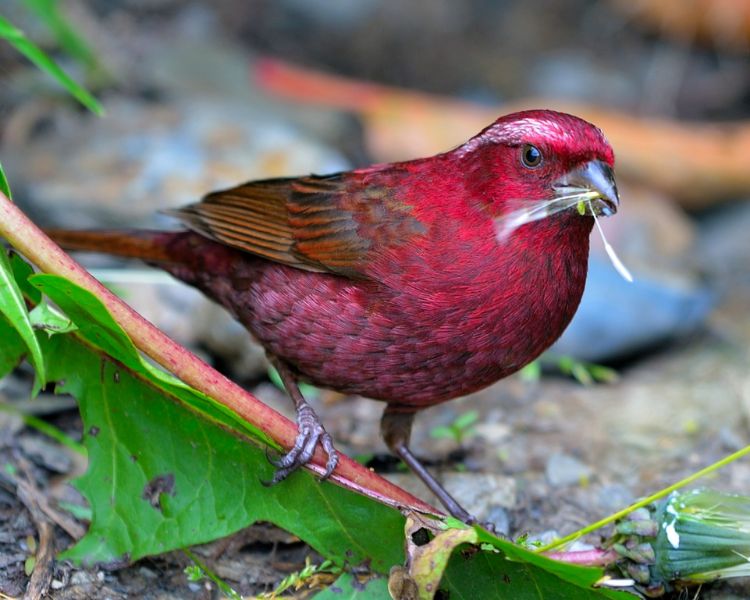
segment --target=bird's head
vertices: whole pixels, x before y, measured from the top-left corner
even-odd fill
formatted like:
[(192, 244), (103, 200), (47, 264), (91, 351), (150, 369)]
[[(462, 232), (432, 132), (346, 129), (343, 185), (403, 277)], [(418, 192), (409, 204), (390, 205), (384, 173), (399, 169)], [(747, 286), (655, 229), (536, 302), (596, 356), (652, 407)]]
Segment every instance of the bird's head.
[(593, 125), (575, 116), (548, 110), (531, 110), (504, 116), (454, 151), (459, 158), (465, 160), (471, 186), (476, 184), (477, 197), (488, 204), (489, 211), (512, 231), (523, 224), (561, 213), (585, 216), (597, 215), (608, 216), (617, 212), (619, 198), (614, 178), (614, 153), (601, 131)]

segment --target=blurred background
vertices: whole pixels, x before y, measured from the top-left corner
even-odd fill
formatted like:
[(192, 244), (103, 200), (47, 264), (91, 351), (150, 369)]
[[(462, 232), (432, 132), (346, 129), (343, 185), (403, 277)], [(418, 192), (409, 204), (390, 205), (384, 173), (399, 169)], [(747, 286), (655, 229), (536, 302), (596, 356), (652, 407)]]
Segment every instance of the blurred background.
[[(636, 279), (631, 285), (618, 276), (594, 234), (589, 284), (578, 315), (560, 342), (533, 368), (470, 397), (429, 410), (418, 419), (414, 443), (471, 512), (498, 523), (502, 532), (569, 530), (604, 515), (745, 445), (748, 437), (750, 316), (750, 6), (749, 0), (568, 0), (564, 1), (342, 0), (102, 0), (49, 2), (5, 0), (1, 11), (103, 101), (106, 117), (89, 115), (6, 44), (0, 44), (0, 155), (18, 203), (40, 224), (74, 227), (173, 225), (157, 210), (194, 201), (210, 190), (256, 178), (318, 173), (433, 154), (463, 142), (501, 114), (522, 108), (556, 108), (577, 114), (600, 126), (615, 149), (622, 210), (602, 224), (608, 239)], [(85, 263), (152, 321), (286, 414), (292, 413), (282, 393), (270, 383), (262, 353), (239, 326), (197, 293), (145, 267), (88, 256)], [(309, 390), (319, 414), (344, 451), (363, 456), (424, 498), (428, 494), (410, 476), (396, 471), (378, 437), (379, 405), (360, 398), (345, 403), (333, 392)], [(711, 485), (741, 492), (750, 484), (749, 465), (735, 464), (721, 472)], [(2, 383), (6, 401), (22, 402), (28, 394), (26, 374), (20, 373)], [(12, 438), (24, 440), (33, 459), (49, 470), (38, 434), (18, 428)], [(59, 405), (47, 417), (75, 432), (75, 409), (60, 412)]]

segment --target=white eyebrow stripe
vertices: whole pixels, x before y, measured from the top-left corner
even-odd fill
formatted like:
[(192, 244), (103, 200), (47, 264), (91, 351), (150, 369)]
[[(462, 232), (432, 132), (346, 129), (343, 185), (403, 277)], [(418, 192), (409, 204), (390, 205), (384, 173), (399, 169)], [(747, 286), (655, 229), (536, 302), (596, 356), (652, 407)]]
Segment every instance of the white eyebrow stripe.
[(563, 144), (570, 144), (575, 142), (575, 138), (569, 130), (565, 128), (559, 120), (540, 117), (527, 117), (507, 122), (495, 123), (480, 134), (471, 139), (457, 149), (458, 156), (463, 156), (483, 145), (490, 143), (520, 143), (526, 139), (543, 137), (547, 139), (555, 140)]

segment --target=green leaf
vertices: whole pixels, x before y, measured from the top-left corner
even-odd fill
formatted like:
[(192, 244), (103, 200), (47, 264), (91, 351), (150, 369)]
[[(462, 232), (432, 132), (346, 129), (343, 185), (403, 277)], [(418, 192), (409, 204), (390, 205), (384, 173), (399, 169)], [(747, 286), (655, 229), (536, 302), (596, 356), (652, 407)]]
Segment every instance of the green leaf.
[[(76, 483), (90, 503), (92, 521), (87, 535), (63, 557), (87, 564), (137, 558), (226, 536), (258, 520), (271, 521), (300, 537), (338, 567), (366, 566), (370, 571), (385, 575), (393, 565), (404, 564), (404, 518), (398, 511), (329, 483), (320, 483), (308, 472), (298, 472), (278, 486), (264, 487), (273, 470), (264, 451), (264, 435), (216, 403), (145, 362), (97, 298), (61, 277), (35, 274), (30, 281), (60, 307), (79, 328), (75, 331), (38, 340), (48, 362), (50, 380), (61, 381), (57, 389), (77, 396), (84, 424), (84, 441), (89, 457), (89, 471)], [(589, 589), (602, 571), (554, 562), (476, 528), (476, 538), (483, 547), (461, 546), (451, 556), (441, 586), (455, 598), (496, 597), (519, 598), (629, 598), (621, 592)], [(344, 576), (316, 597), (387, 598), (386, 578), (376, 578), (363, 585), (351, 576)], [(0, 319), (0, 335), (11, 326)]]
[(4, 316), (0, 315), (0, 339), (2, 339), (0, 346), (0, 378), (4, 377), (18, 365), (21, 361), (26, 352), (26, 346), (23, 340), (18, 333), (10, 324)]
[(273, 441), (260, 431), (217, 402), (193, 390), (171, 375), (155, 367), (141, 358), (137, 350), (120, 326), (114, 320), (101, 302), (96, 296), (65, 279), (54, 275), (38, 274), (29, 279), (38, 292), (42, 289), (64, 312), (79, 329), (81, 337), (108, 355), (116, 358), (126, 366), (157, 382), (173, 394), (189, 403), (196, 403), (196, 408), (228, 426), (236, 429), (258, 441), (273, 446)]
[[(390, 566), (403, 561), (402, 535), (403, 518), (398, 511), (329, 483), (320, 483), (308, 472), (297, 473), (281, 484), (268, 488), (262, 483), (271, 479), (273, 470), (260, 443), (266, 436), (207, 398), (144, 363), (129, 341), (95, 297), (60, 277), (36, 274), (31, 280), (80, 327), (75, 333), (42, 338), (42, 345), (49, 359), (51, 380), (64, 381), (57, 389), (78, 397), (85, 430), (84, 442), (89, 454), (89, 471), (76, 483), (91, 504), (93, 520), (86, 536), (64, 556), (83, 563), (116, 561), (127, 556), (130, 560), (226, 536), (258, 520), (273, 522), (297, 535), (338, 565), (368, 563), (375, 571), (386, 572)], [(363, 535), (362, 523), (369, 523), (367, 535)]]
[(12, 196), (10, 187), (3, 169), (0, 162), (0, 190), (7, 198), (12, 200)]
[(77, 329), (70, 319), (55, 309), (46, 301), (43, 301), (35, 307), (29, 313), (32, 325), (35, 329), (44, 331), (49, 335), (68, 333)]
[(454, 552), (439, 588), (448, 592), (450, 599), (492, 598), (514, 600), (565, 600), (572, 598), (579, 600), (592, 600), (606, 598), (614, 600), (631, 600), (635, 597), (630, 593), (602, 588), (597, 590), (591, 586), (603, 576), (600, 569), (577, 566), (552, 560), (494, 536), (477, 527), (479, 541), (484, 549), (491, 545), (496, 550), (489, 550), (466, 546)]
[(592, 385), (597, 382), (612, 383), (616, 382), (619, 378), (618, 374), (615, 370), (605, 366), (578, 360), (570, 356), (562, 356), (558, 358), (558, 367), (563, 374), (572, 376), (580, 383), (587, 386)]
[(391, 595), (389, 594), (387, 578), (382, 576), (368, 579), (364, 581), (360, 581), (353, 575), (349, 573), (344, 573), (332, 584), (327, 588), (314, 596), (315, 600), (391, 600)]
[(30, 361), (34, 366), (36, 373), (34, 388), (34, 396), (38, 392), (46, 378), (45, 361), (31, 322), (22, 293), (15, 279), (12, 266), (5, 249), (0, 247), (0, 311), (7, 319), (20, 336), (29, 352)]
[(441, 426), (434, 426), (430, 431), (430, 436), (435, 439), (448, 439), (455, 440), (457, 436), (455, 431), (452, 427), (448, 426)]
[[(300, 392), (306, 399), (317, 399), (320, 395), (320, 390), (311, 384), (304, 382), (299, 382), (298, 385)], [(280, 375), (275, 367), (269, 364), (267, 371), (269, 379), (277, 388), (286, 393), (287, 391), (282, 380)]]
[(95, 69), (98, 65), (97, 58), (87, 43), (78, 34), (59, 10), (60, 3), (56, 0), (23, 0), (24, 4), (40, 18), (52, 32), (61, 48), (68, 54), (78, 60), (89, 69)]
[(15, 48), (39, 68), (54, 78), (75, 98), (95, 114), (102, 115), (103, 109), (100, 103), (85, 89), (68, 75), (50, 58), (37, 46), (26, 37), (24, 33), (13, 25), (4, 17), (0, 16), (0, 38), (4, 38)]
[(528, 364), (519, 371), (519, 375), (522, 381), (529, 382), (537, 382), (541, 379), (542, 373), (542, 368), (540, 360), (535, 360)]
[(62, 509), (68, 512), (77, 519), (83, 521), (90, 521), (92, 517), (92, 513), (90, 508), (69, 502), (60, 501), (56, 504)]
[(479, 412), (476, 410), (471, 410), (461, 414), (455, 419), (454, 424), (455, 427), (462, 431), (467, 429), (476, 422), (479, 418)]
[(34, 305), (39, 304), (42, 300), (42, 294), (28, 280), (34, 273), (32, 266), (18, 254), (11, 250), (10, 257), (11, 266), (15, 280), (22, 294)]

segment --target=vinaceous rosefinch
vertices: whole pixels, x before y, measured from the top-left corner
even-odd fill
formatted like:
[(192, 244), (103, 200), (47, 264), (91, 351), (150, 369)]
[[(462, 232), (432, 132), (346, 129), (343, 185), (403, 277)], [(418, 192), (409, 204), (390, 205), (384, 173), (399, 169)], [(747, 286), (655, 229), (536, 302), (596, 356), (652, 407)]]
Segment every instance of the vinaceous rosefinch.
[(189, 231), (50, 231), (51, 236), (65, 247), (141, 258), (199, 289), (229, 310), (263, 346), (297, 408), (298, 435), (295, 445), (276, 464), (275, 484), (309, 461), (318, 443), (328, 455), (326, 477), (336, 468), (337, 456), (332, 440), (298, 389), (297, 380), (387, 402), (380, 428), (388, 447), (421, 477), (452, 515), (467, 522), (475, 521), (430, 475), (409, 449), (410, 430), (416, 411), (478, 390), (526, 366), (558, 338), (575, 313), (584, 288), (594, 216), (615, 214), (619, 201), (613, 174), (614, 153), (599, 129), (577, 117), (544, 109), (503, 116), (460, 147), (433, 157), (370, 167), (330, 175), (260, 180), (208, 194), (202, 201), (171, 212)]

